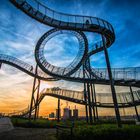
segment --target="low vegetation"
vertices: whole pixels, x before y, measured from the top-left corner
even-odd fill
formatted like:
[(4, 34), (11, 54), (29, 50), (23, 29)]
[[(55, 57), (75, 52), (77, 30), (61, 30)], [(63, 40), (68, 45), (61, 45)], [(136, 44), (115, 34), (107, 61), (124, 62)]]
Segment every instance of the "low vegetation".
[[(29, 123), (29, 120), (24, 118), (20, 118), (12, 117), (11, 119), (14, 126), (16, 127), (20, 127), (33, 128), (55, 128), (58, 123), (57, 120), (51, 120), (43, 119), (31, 120)], [(86, 121), (74, 121), (76, 122), (71, 121), (67, 120), (69, 121), (60, 121), (59, 125), (60, 123), (60, 125), (64, 125), (69, 126), (74, 125), (75, 127), (83, 125), (86, 125)]]
[(73, 131), (73, 136), (70, 136), (69, 133), (61, 133), (59, 136), (59, 140), (91, 140), (140, 140), (140, 126), (132, 125), (123, 125), (123, 128), (119, 128), (114, 124), (99, 124), (101, 125), (96, 125), (92, 126), (88, 125), (75, 127)]
[[(140, 126), (133, 124), (136, 122), (132, 121), (125, 121), (123, 122), (123, 126), (122, 128), (118, 128), (114, 121), (99, 121), (98, 123), (91, 125), (87, 125), (85, 121), (74, 121), (76, 122), (68, 121), (64, 121), (66, 122), (61, 121), (59, 124), (63, 125), (70, 126), (74, 124), (73, 133), (72, 137), (70, 134), (70, 133), (61, 132), (58, 137), (59, 140), (140, 140)], [(30, 121), (30, 123), (28, 119), (16, 118), (11, 118), (12, 121), (14, 126), (18, 127), (35, 128), (55, 128), (57, 123), (58, 122), (54, 120), (52, 121), (44, 119), (39, 119), (35, 121)]]
[(28, 119), (20, 118), (11, 118), (12, 122), (15, 127), (19, 127), (34, 128), (55, 128), (57, 121), (50, 121), (45, 119), (41, 119), (33, 120), (29, 121)]

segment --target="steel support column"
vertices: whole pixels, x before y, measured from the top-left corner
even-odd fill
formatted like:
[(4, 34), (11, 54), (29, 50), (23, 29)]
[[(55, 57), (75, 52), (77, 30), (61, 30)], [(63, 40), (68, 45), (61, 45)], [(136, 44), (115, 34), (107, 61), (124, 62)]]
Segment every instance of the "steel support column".
[(32, 112), (33, 103), (34, 97), (34, 91), (36, 82), (36, 78), (34, 78), (33, 86), (32, 91), (32, 93), (30, 105), (29, 116), (29, 122), (31, 120)]
[[(90, 101), (90, 105), (88, 106), (92, 107), (93, 114), (94, 118), (94, 122), (96, 122), (96, 117), (95, 108), (94, 103), (95, 105), (95, 98), (93, 93), (93, 89), (92, 84), (94, 83), (89, 83), (89, 86), (87, 83), (87, 85), (89, 88)], [(89, 57), (86, 63), (88, 69), (88, 73), (87, 75), (91, 80), (93, 78), (91, 74), (91, 69), (90, 60)], [(91, 115), (92, 118), (92, 114), (88, 114)], [(93, 124), (93, 119), (92, 122)], [(91, 102), (92, 102), (92, 103), (91, 104)], [(90, 110), (90, 109), (89, 108), (89, 110)], [(89, 113), (90, 113), (90, 112), (89, 111)]]
[(93, 112), (94, 122), (96, 122), (96, 118), (95, 105), (95, 98), (93, 92), (93, 90), (92, 83), (90, 83), (91, 94), (92, 100), (92, 106)]
[[(96, 93), (95, 86), (96, 85), (92, 84), (94, 96), (94, 97), (95, 106), (97, 102), (96, 97)], [(95, 107), (96, 117), (97, 121), (99, 119), (98, 114), (98, 109), (96, 105)]]
[[(38, 102), (39, 95), (40, 81), (41, 80), (38, 80), (35, 76), (33, 83), (32, 93), (31, 98), (30, 106), (29, 113), (29, 122), (31, 120), (32, 116), (32, 111), (35, 110), (35, 113), (33, 118), (36, 119), (37, 115), (38, 117), (39, 110), (39, 106), (37, 102)], [(38, 66), (36, 64), (35, 74), (37, 75)], [(35, 97), (36, 92), (37, 94)]]
[(57, 122), (60, 122), (60, 98), (58, 98), (58, 104), (57, 117)]
[(91, 101), (90, 87), (89, 83), (86, 84), (87, 87), (88, 99), (89, 113), (90, 124), (93, 124), (92, 114)]
[(36, 117), (38, 120), (39, 116), (39, 109), (40, 107), (38, 103), (37, 110), (37, 115)]
[(140, 121), (140, 118), (138, 113), (137, 106), (136, 106), (134, 97), (132, 87), (130, 85), (130, 91), (133, 104), (134, 102), (135, 113), (136, 111), (137, 120)]
[(88, 124), (89, 120), (88, 113), (87, 100), (87, 96), (86, 87), (86, 83), (84, 83), (84, 98), (86, 105), (85, 104), (86, 117), (86, 121)]
[(116, 118), (118, 126), (118, 127), (122, 127), (120, 114), (118, 105), (117, 100), (116, 93), (114, 85), (114, 79), (112, 77), (111, 67), (109, 59), (109, 57), (106, 45), (104, 36), (102, 34), (102, 39), (104, 51), (106, 61), (108, 73), (109, 77), (110, 83), (112, 94), (113, 101), (115, 110)]
[(40, 87), (40, 80), (38, 80), (37, 93), (35, 105), (35, 111), (34, 120), (36, 120), (39, 116), (39, 105), (38, 101), (39, 101)]
[[(89, 122), (88, 113), (87, 100), (87, 96), (86, 83), (84, 81), (84, 100), (86, 104), (85, 105), (86, 119), (87, 124)], [(85, 66), (83, 64), (83, 76), (85, 79)]]

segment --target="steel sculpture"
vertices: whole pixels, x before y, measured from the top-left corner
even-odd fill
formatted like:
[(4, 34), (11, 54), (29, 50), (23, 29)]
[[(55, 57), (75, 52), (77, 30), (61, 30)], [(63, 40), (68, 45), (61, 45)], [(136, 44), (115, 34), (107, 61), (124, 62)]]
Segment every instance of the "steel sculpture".
[[(116, 117), (117, 122), (119, 127), (121, 127), (121, 122), (119, 110), (120, 107), (127, 107), (134, 106), (138, 117), (138, 114), (136, 106), (139, 105), (139, 100), (135, 101), (133, 94), (131, 86), (136, 87), (140, 87), (140, 68), (111, 69), (107, 48), (113, 44), (115, 40), (115, 34), (112, 25), (108, 22), (102, 19), (95, 17), (74, 15), (66, 14), (54, 11), (41, 3), (37, 0), (10, 0), (11, 3), (26, 14), (32, 18), (44, 24), (53, 28), (44, 34), (38, 41), (35, 48), (35, 58), (37, 65), (35, 69), (32, 66), (13, 57), (2, 54), (0, 56), (0, 64), (5, 63), (13, 66), (34, 77), (33, 89), (30, 108), (25, 114), (28, 112), (31, 119), (32, 111), (35, 110), (35, 119), (38, 115), (39, 109), (39, 104), (46, 94), (47, 93), (40, 92), (39, 93), (40, 80), (51, 81), (62, 79), (65, 80), (84, 83), (84, 92), (82, 92), (82, 98), (81, 100), (61, 95), (56, 94), (48, 93), (47, 94), (48, 95), (62, 99), (67, 100), (85, 105), (87, 120), (90, 120), (91, 125), (93, 121), (92, 117), (94, 114), (94, 122), (98, 117), (98, 112), (97, 107), (107, 107), (115, 109)], [(50, 39), (60, 34), (72, 34), (78, 39), (79, 43), (79, 50), (77, 55), (73, 62), (66, 67), (57, 67), (49, 63), (46, 59), (44, 55), (44, 47)], [(110, 85), (111, 87), (113, 103), (109, 103), (105, 104), (101, 103), (98, 103), (96, 97), (95, 84), (99, 84)], [(122, 103), (118, 103), (118, 101), (114, 85), (126, 86), (130, 86), (132, 102)], [(93, 69), (90, 64), (90, 56), (102, 51), (104, 51), (107, 67), (107, 69)], [(100, 42), (95, 43), (91, 50), (89, 51), (87, 38), (84, 32), (86, 31), (99, 34), (101, 38)], [(34, 95), (37, 90), (37, 96)], [(89, 118), (87, 117), (89, 113)], [(39, 82), (37, 85), (37, 81)]]

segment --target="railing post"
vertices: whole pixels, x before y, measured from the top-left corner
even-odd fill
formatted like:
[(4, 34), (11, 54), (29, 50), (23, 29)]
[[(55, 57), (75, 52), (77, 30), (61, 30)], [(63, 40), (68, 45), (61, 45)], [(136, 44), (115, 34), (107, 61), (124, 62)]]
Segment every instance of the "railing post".
[(130, 85), (130, 91), (133, 104), (134, 102), (135, 113), (136, 111), (137, 120), (140, 121), (140, 118), (138, 113), (137, 106), (136, 106), (134, 97), (132, 87)]
[(110, 64), (108, 52), (106, 47), (105, 40), (104, 36), (102, 34), (102, 38), (104, 51), (106, 61), (108, 73), (109, 77), (110, 83), (112, 94), (113, 101), (115, 110), (116, 117), (117, 121), (118, 127), (122, 127), (120, 114), (118, 105), (117, 100), (116, 93), (114, 85), (114, 79), (112, 77), (111, 67)]

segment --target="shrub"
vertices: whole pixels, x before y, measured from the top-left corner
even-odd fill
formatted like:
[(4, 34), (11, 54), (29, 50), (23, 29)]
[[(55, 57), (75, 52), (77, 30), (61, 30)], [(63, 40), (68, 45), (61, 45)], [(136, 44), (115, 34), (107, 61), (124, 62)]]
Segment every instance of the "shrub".
[(31, 120), (30, 123), (28, 119), (20, 118), (11, 118), (13, 125), (17, 127), (21, 127), (32, 128), (55, 128), (56, 125), (56, 121), (52, 121), (46, 120), (45, 119)]
[[(106, 124), (102, 125), (98, 125), (92, 126), (87, 125), (83, 126), (80, 126), (74, 129), (74, 135), (72, 139), (73, 140), (140, 140), (140, 126), (130, 125), (124, 125), (123, 128), (118, 128), (116, 125), (112, 124)], [(71, 140), (71, 136), (70, 135), (66, 133), (65, 134), (61, 133), (63, 134), (59, 135), (59, 140)]]

